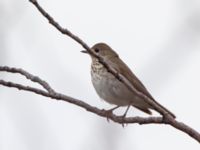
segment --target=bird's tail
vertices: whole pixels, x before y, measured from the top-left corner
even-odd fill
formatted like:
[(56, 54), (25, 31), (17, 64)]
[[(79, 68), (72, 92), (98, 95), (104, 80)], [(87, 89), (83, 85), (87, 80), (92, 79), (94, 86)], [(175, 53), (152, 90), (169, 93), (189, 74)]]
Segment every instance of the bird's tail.
[[(168, 114), (172, 117), (175, 118), (177, 117), (173, 114), (173, 113), (163, 106), (153, 99), (154, 103), (156, 104)], [(153, 109), (154, 109), (154, 108), (153, 107)]]

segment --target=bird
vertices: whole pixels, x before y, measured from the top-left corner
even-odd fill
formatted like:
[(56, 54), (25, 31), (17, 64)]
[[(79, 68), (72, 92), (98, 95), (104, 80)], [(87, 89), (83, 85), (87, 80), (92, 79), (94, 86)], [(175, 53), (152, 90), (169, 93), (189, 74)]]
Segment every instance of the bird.
[[(150, 110), (154, 110), (156, 111), (154, 107), (149, 104), (140, 96), (135, 92), (131, 90), (121, 81), (114, 76), (105, 66), (105, 65), (100, 62), (99, 58), (96, 57), (90, 53), (86, 50), (84, 50), (80, 52), (82, 52), (90, 55), (92, 60), (91, 67), (91, 78), (94, 88), (101, 99), (113, 105), (117, 105), (113, 108), (108, 110), (107, 112), (111, 113), (112, 112), (116, 109), (120, 107), (126, 106), (127, 108), (123, 116), (124, 117), (126, 117), (126, 115), (130, 107), (131, 106), (132, 106), (147, 114), (151, 115), (152, 111)], [(91, 51), (97, 56), (101, 58), (112, 68), (119, 74), (120, 74), (129, 81), (134, 88), (139, 92), (146, 96), (160, 107), (172, 117), (175, 118), (176, 116), (166, 108), (157, 102), (148, 91), (141, 81), (140, 81), (127, 65), (123, 62), (119, 56), (108, 44), (104, 43), (98, 43), (91, 47)]]

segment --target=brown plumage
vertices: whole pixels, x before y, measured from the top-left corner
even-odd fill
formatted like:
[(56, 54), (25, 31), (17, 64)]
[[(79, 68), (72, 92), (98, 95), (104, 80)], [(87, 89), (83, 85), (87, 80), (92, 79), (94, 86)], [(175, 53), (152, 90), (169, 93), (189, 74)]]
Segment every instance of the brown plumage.
[[(92, 82), (96, 91), (101, 98), (109, 103), (114, 104), (118, 106), (127, 106), (131, 105), (146, 113), (151, 114), (151, 113), (150, 109), (154, 109), (153, 107), (146, 103), (144, 99), (143, 99), (135, 93), (127, 88), (124, 84), (117, 79), (109, 72), (107, 70), (101, 63), (99, 63), (98, 59), (91, 55), (92, 59), (91, 72), (92, 78)], [(138, 91), (144, 94), (172, 116), (172, 117), (176, 118), (174, 117), (176, 116), (167, 109), (154, 100), (154, 99), (142, 83), (134, 74), (125, 63), (121, 60), (116, 52), (110, 47), (107, 44), (103, 43), (98, 43), (93, 46), (92, 49), (95, 53), (103, 58), (106, 63), (107, 63), (120, 74), (126, 78), (135, 88)]]

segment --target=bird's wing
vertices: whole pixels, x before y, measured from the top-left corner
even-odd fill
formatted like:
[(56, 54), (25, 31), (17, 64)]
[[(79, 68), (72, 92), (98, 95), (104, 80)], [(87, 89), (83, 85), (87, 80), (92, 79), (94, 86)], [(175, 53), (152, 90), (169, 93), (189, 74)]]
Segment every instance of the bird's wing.
[[(129, 68), (119, 57), (114, 57), (116, 58), (113, 58), (109, 60), (109, 64), (120, 74), (127, 78), (129, 82), (133, 85), (134, 85), (135, 89), (140, 92), (147, 96), (148, 97), (153, 100), (154, 99), (151, 95), (147, 90), (140, 80), (139, 80)], [(117, 68), (116, 65), (116, 64), (118, 64)]]
[[(113, 57), (113, 58), (108, 60), (109, 66), (110, 64), (112, 68), (113, 66), (113, 70), (114, 69), (119, 73), (128, 79), (129, 82), (133, 85), (134, 85), (134, 88), (138, 91), (142, 93), (148, 97), (153, 101), (167, 112), (174, 118), (175, 118), (175, 115), (163, 106), (156, 101), (155, 100), (152, 96), (147, 90), (140, 80), (139, 80), (129, 68), (119, 57)], [(116, 64), (118, 64), (117, 68), (116, 65)], [(120, 64), (122, 65), (119, 65)]]

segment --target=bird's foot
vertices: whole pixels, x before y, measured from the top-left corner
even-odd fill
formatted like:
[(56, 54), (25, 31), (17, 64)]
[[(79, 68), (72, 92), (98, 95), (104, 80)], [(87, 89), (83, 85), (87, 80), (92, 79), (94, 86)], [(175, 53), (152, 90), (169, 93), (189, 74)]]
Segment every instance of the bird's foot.
[(108, 122), (109, 122), (110, 115), (111, 117), (113, 115), (113, 111), (121, 106), (117, 106), (113, 108), (108, 110), (104, 110), (105, 114), (106, 117)]
[(119, 116), (122, 121), (121, 122), (122, 127), (124, 128), (126, 124), (124, 121), (125, 117), (126, 119), (126, 114), (128, 113), (124, 113), (123, 115)]
[(113, 115), (113, 111), (111, 110), (105, 110), (105, 113), (107, 121), (109, 122), (110, 116)]

